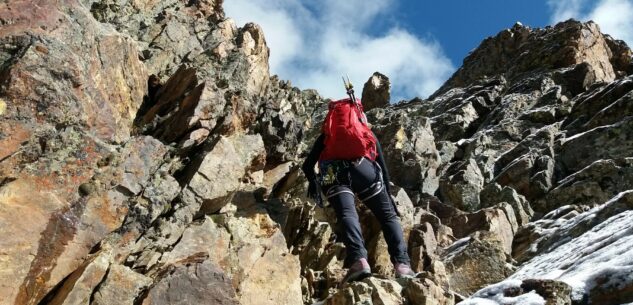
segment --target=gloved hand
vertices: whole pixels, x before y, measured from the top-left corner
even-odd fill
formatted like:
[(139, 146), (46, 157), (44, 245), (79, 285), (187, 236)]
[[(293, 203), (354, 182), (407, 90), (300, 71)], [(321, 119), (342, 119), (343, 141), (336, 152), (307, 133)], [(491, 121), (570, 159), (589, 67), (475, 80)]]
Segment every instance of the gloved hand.
[(323, 202), (322, 200), (320, 188), (318, 184), (315, 180), (310, 180), (309, 183), (307, 196), (309, 197), (307, 198), (313, 199), (318, 206), (322, 208), (323, 208)]

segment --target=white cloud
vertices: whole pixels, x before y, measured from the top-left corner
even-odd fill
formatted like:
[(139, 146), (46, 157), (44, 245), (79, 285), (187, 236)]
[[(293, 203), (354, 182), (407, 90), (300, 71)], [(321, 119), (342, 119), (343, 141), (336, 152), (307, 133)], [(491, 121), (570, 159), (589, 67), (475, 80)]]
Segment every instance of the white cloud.
[(567, 20), (571, 18), (576, 18), (577, 20), (579, 15), (580, 17), (582, 7), (586, 1), (584, 0), (548, 0), (548, 4), (553, 10), (553, 14), (551, 18), (552, 23), (556, 23), (558, 22)]
[(633, 42), (633, 1), (629, 0), (604, 0), (589, 14), (589, 19), (593, 20), (600, 25), (601, 31), (611, 35), (615, 38), (624, 40), (630, 47)]
[(557, 22), (573, 18), (584, 21), (592, 20), (598, 24), (602, 32), (610, 35), (617, 39), (624, 40), (629, 46), (633, 45), (633, 0), (601, 0), (597, 1), (577, 0), (549, 0), (548, 3), (553, 10), (551, 21)]
[(341, 79), (341, 75), (348, 75), (360, 93), (364, 83), (374, 72), (378, 71), (388, 76), (392, 84), (392, 101), (403, 99), (410, 99), (416, 96), (427, 96), (439, 88), (455, 69), (453, 65), (443, 52), (438, 43), (427, 39), (422, 39), (400, 28), (392, 28), (381, 35), (369, 35), (368, 28), (376, 19), (384, 17), (396, 0), (350, 0), (344, 1), (334, 0), (316, 1), (280, 0), (230, 0), (223, 3), (227, 16), (235, 19), (239, 26), (247, 22), (256, 22), (262, 26), (271, 52), (271, 71), (284, 79), (288, 79), (301, 88), (315, 88), (325, 97), (339, 98), (345, 95)]

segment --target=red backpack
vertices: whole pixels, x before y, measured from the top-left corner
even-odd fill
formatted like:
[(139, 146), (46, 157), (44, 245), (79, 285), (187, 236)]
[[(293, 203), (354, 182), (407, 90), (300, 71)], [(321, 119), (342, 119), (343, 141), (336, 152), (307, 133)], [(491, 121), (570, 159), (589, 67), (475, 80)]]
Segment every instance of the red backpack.
[(350, 98), (329, 102), (329, 110), (322, 127), (322, 131), (325, 136), (325, 147), (320, 156), (319, 160), (352, 160), (357, 159), (363, 156), (371, 160), (375, 160), (376, 156), (376, 141), (371, 130), (367, 125), (362, 106), (358, 98), (356, 105)]

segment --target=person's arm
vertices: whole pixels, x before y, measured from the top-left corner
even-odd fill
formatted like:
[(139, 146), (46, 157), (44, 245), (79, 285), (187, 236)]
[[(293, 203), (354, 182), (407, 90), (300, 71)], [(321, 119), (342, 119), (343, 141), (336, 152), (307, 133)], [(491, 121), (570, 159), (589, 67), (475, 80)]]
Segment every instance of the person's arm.
[(310, 152), (306, 158), (302, 166), (302, 170), (309, 182), (310, 181), (316, 180), (316, 175), (314, 171), (314, 166), (318, 160), (321, 153), (325, 147), (324, 142), (324, 136), (322, 133), (316, 140)]
[(324, 136), (322, 133), (316, 140), (311, 150), (303, 164), (302, 169), (309, 183), (308, 188), (307, 196), (315, 201), (318, 206), (323, 207), (323, 200), (322, 200), (320, 188), (318, 184), (314, 170), (314, 164), (318, 161), (319, 157), (325, 146), (324, 141)]

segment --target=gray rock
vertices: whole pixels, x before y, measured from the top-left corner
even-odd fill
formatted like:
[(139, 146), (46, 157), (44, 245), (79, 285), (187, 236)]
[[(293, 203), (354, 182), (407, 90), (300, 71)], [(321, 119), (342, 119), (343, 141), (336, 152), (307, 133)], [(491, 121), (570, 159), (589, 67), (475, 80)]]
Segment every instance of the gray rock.
[(459, 163), (454, 163), (446, 171), (440, 181), (440, 185), (439, 192), (444, 201), (449, 203), (461, 209), (468, 211), (474, 211), (480, 208), (480, 203), (479, 194), (483, 188), (484, 180), (481, 171), (473, 159), (469, 159), (468, 161)]
[(633, 149), (633, 117), (629, 117), (619, 122), (612, 125), (599, 127), (563, 140), (557, 159), (567, 173), (573, 173), (582, 169), (596, 161), (603, 159), (612, 159), (629, 157), (631, 149)]
[(434, 137), (429, 120), (423, 117), (419, 118), (412, 117), (404, 112), (396, 112), (391, 115), (378, 119), (373, 128), (382, 146), (391, 177), (393, 183), (402, 187), (410, 193), (423, 193), (434, 194), (438, 187), (437, 169), (441, 159), (435, 146)]
[(546, 302), (545, 305), (571, 305), (572, 303), (571, 297), (572, 289), (569, 285), (563, 282), (551, 280), (527, 279), (522, 281), (521, 287), (524, 292), (535, 291), (539, 295), (544, 298)]
[[(560, 23), (548, 30), (532, 29), (521, 25), (502, 31), (495, 36), (484, 40), (479, 47), (464, 60), (464, 64), (432, 97), (439, 95), (455, 87), (461, 87), (488, 75), (503, 75), (510, 79), (517, 77), (524, 73), (539, 69), (552, 69), (571, 66), (584, 62), (588, 63), (594, 72), (593, 79), (597, 81), (611, 81), (616, 77), (610, 62), (612, 54), (604, 37), (595, 23), (583, 23), (573, 20)], [(565, 41), (565, 44), (558, 44), (557, 41)]]
[(376, 71), (368, 80), (364, 85), (362, 93), (362, 98), (363, 108), (368, 111), (374, 108), (381, 108), (390, 105), (390, 95), (391, 85), (390, 81), (388, 77)]
[[(629, 100), (625, 96), (633, 87), (633, 81), (631, 77), (627, 77), (596, 89), (577, 96), (573, 100), (573, 106), (570, 113), (563, 123), (563, 129), (568, 130), (567, 137), (591, 129), (587, 124), (596, 115), (613, 104), (621, 100), (624, 101)], [(615, 106), (608, 111), (617, 120), (607, 123), (612, 124), (626, 116), (631, 111), (623, 111), (619, 114)], [(603, 115), (598, 115), (602, 119), (594, 121), (593, 126), (596, 127), (598, 122), (608, 118)]]
[(541, 220), (531, 223), (520, 229), (516, 236), (516, 241), (513, 246), (513, 256), (521, 262), (526, 261), (541, 253), (550, 251), (569, 240), (582, 235), (607, 219), (622, 212), (630, 209), (633, 204), (633, 192), (629, 190), (618, 194), (594, 210), (582, 213), (583, 209), (575, 206), (565, 206), (553, 211), (546, 215)]
[(200, 206), (201, 213), (212, 214), (221, 209), (230, 199), (230, 195), (237, 190), (244, 175), (262, 165), (265, 159), (264, 143), (259, 135), (237, 135), (229, 138), (222, 137), (204, 158), (189, 183), (183, 190), (183, 199), (186, 204)]
[(540, 129), (523, 140), (512, 149), (506, 152), (499, 157), (495, 163), (496, 175), (494, 179), (499, 184), (512, 187), (529, 200), (540, 197), (544, 194), (552, 187), (554, 171), (554, 139), (558, 131), (558, 126), (555, 124)]
[(467, 295), (473, 293), (487, 285), (501, 281), (511, 274), (513, 270), (509, 269), (506, 263), (509, 257), (504, 251), (502, 243), (494, 238), (490, 239), (488, 234), (480, 233), (464, 239), (460, 240), (450, 247), (445, 250), (441, 257), (446, 267), (451, 288), (458, 293)]
[(624, 159), (604, 160), (599, 160), (558, 182), (558, 185), (548, 193), (545, 197), (534, 204), (534, 208), (539, 211), (545, 213), (566, 205), (574, 205), (593, 206), (601, 204), (621, 192), (625, 191), (631, 187), (631, 181), (633, 181), (633, 158), (622, 158)]
[(138, 273), (127, 267), (116, 264), (111, 264), (103, 282), (99, 285), (91, 298), (91, 304), (106, 305), (115, 303), (118, 304), (132, 304), (142, 291), (153, 282), (150, 278)]
[(503, 187), (496, 183), (492, 183), (485, 186), (480, 195), (481, 207), (492, 207), (504, 203), (509, 204), (513, 210), (514, 216), (519, 226), (527, 224), (530, 220), (534, 213), (530, 204), (525, 198), (525, 197), (519, 194), (511, 187)]
[(171, 268), (149, 291), (141, 304), (146, 305), (175, 304), (173, 305), (199, 304), (238, 305), (235, 292), (230, 280), (221, 269), (209, 260), (200, 262), (192, 262)]

